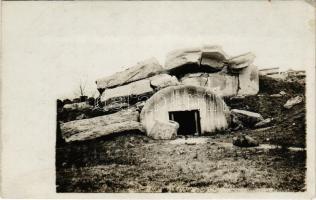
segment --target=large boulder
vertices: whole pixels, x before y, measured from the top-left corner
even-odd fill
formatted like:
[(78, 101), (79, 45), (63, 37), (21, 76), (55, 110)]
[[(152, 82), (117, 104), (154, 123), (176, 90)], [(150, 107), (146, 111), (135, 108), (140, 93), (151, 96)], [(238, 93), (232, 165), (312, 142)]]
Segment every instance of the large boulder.
[(239, 83), (238, 95), (254, 95), (258, 93), (259, 91), (259, 76), (257, 66), (256, 66), (252, 64), (240, 70), (238, 75)]
[(237, 95), (238, 87), (238, 77), (233, 75), (226, 74), (226, 73), (219, 72), (217, 73), (197, 73), (189, 74), (181, 78), (181, 82), (185, 85), (190, 85), (206, 87), (215, 94), (219, 96), (232, 96)]
[(163, 69), (156, 58), (151, 58), (144, 61), (138, 63), (134, 66), (129, 68), (124, 71), (116, 73), (111, 76), (106, 77), (101, 79), (96, 80), (97, 88), (112, 88), (117, 86), (124, 85), (128, 83), (143, 79), (153, 76), (160, 73)]
[(238, 136), (233, 138), (233, 145), (240, 147), (254, 147), (259, 146), (259, 145), (258, 141), (257, 141), (251, 137), (246, 135), (240, 135)]
[(206, 66), (213, 69), (213, 71), (218, 71), (222, 70), (225, 65), (226, 62), (229, 57), (228, 56), (222, 49), (220, 46), (205, 46), (202, 48), (201, 61), (201, 66)]
[(105, 136), (112, 135), (129, 131), (133, 131), (144, 132), (144, 128), (142, 126), (139, 122), (131, 121), (127, 121), (125, 122), (117, 123), (106, 125), (101, 125), (93, 127), (90, 128), (85, 131), (79, 132), (70, 136), (71, 137), (65, 138), (66, 143), (67, 142), (80, 141), (84, 141), (94, 139)]
[[(229, 58), (220, 46), (212, 46), (208, 45), (210, 46), (205, 46), (197, 48), (193, 48), (181, 49), (170, 52), (167, 56), (164, 68), (168, 71), (180, 70), (178, 68), (182, 68), (187, 71), (191, 72), (199, 70), (199, 67), (203, 66), (205, 71), (214, 72), (222, 70), (228, 58)], [(188, 68), (189, 65), (189, 70)]]
[(167, 70), (173, 70), (180, 67), (184, 65), (195, 65), (199, 66), (201, 58), (202, 53), (200, 48), (186, 48), (188, 49), (183, 49), (175, 50), (171, 52), (167, 55), (164, 67)]
[(121, 86), (111, 89), (107, 89), (102, 93), (101, 100), (103, 102), (108, 100), (108, 99), (125, 97), (132, 96), (140, 96), (149, 93), (153, 93), (154, 91), (150, 84), (150, 80), (146, 79), (142, 80), (130, 83), (126, 85)]
[(160, 74), (150, 78), (151, 83), (150, 81), (151, 86), (159, 90), (166, 87), (171, 86), (175, 86), (180, 84), (178, 80), (175, 76), (173, 76), (166, 74)]
[[(66, 141), (70, 141), (69, 137), (70, 138), (80, 138), (91, 137), (95, 137), (90, 135), (96, 131), (94, 136), (101, 137), (99, 136), (110, 134), (108, 131), (113, 130), (113, 125), (108, 128), (106, 127), (117, 123), (130, 122), (138, 122), (139, 118), (139, 113), (134, 106), (132, 108), (120, 111), (116, 113), (88, 119), (78, 120), (73, 121), (64, 123), (61, 124), (61, 132), (63, 137)], [(123, 129), (122, 126), (116, 125), (118, 126), (114, 126), (114, 128), (120, 128), (115, 131), (118, 132)], [(131, 124), (130, 128), (134, 128), (135, 123), (129, 123)], [(128, 126), (124, 130), (129, 130)], [(107, 131), (102, 132), (102, 129), (107, 130)], [(81, 136), (74, 136), (79, 134)], [(73, 141), (73, 139), (70, 140)]]
[(258, 113), (248, 111), (244, 110), (232, 109), (231, 112), (231, 114), (237, 116), (239, 120), (243, 122), (243, 126), (244, 125), (248, 127), (251, 127), (255, 125), (257, 123), (264, 120), (262, 116)]
[(175, 139), (177, 135), (177, 131), (179, 127), (179, 125), (177, 122), (173, 121), (163, 122), (164, 121), (155, 120), (155, 122), (152, 128), (148, 134), (147, 135), (152, 138), (155, 139)]
[(289, 109), (291, 108), (297, 104), (301, 103), (303, 101), (303, 97), (299, 96), (295, 96), (297, 97), (294, 97), (290, 99), (284, 104), (284, 108)]
[(229, 69), (233, 71), (242, 69), (247, 67), (251, 65), (253, 62), (255, 58), (255, 55), (253, 53), (249, 52), (248, 53), (237, 56), (232, 58), (228, 60), (229, 68)]

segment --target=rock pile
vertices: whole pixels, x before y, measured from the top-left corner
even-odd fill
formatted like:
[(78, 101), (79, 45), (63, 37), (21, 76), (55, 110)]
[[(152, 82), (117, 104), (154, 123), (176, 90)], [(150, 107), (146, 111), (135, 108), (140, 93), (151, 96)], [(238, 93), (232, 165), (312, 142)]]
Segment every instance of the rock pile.
[(200, 48), (181, 49), (170, 52), (167, 56), (165, 65), (161, 66), (155, 58), (152, 58), (141, 62), (129, 68), (122, 72), (118, 72), (113, 75), (96, 81), (97, 87), (102, 92), (101, 97), (101, 101), (111, 105), (111, 102), (123, 102), (133, 104), (143, 99), (147, 99), (159, 90), (169, 86), (184, 85), (190, 85), (206, 87), (216, 94), (220, 96), (253, 95), (259, 91), (259, 81), (257, 68), (253, 63), (255, 57), (252, 53), (248, 53), (233, 57), (229, 57), (219, 46), (204, 46)]
[[(228, 56), (219, 46), (204, 46), (202, 47), (176, 50), (168, 53), (164, 67), (154, 58), (147, 59), (121, 72), (117, 72), (111, 76), (99, 79), (96, 82), (100, 96), (98, 99), (101, 109), (114, 113), (89, 119), (84, 116), (77, 118), (78, 120), (60, 124), (63, 137), (66, 141), (78, 141), (96, 138), (102, 136), (129, 130), (138, 130), (144, 132), (144, 129), (140, 123), (139, 114), (149, 98), (157, 92), (167, 87), (186, 86), (194, 88), (204, 88), (209, 95), (206, 99), (200, 98), (204, 100), (205, 107), (214, 107), (215, 111), (204, 113), (201, 117), (201, 121), (204, 122), (215, 117), (219, 128), (227, 127), (226, 117), (227, 111), (223, 112), (215, 109), (222, 109), (226, 107), (220, 97), (233, 96), (244, 96), (257, 94), (259, 90), (259, 81), (257, 68), (253, 63), (255, 57), (252, 53), (248, 53), (233, 57)], [(158, 139), (171, 139), (176, 136), (179, 125), (178, 123), (161, 121), (157, 120), (150, 131), (146, 131), (149, 136)], [(246, 111), (233, 110), (232, 112), (245, 122), (251, 126), (263, 120), (262, 116)], [(189, 96), (198, 93), (186, 87), (187, 96), (187, 100), (193, 99)], [(65, 105), (66, 109), (71, 109), (75, 106), (81, 106), (81, 103), (75, 105), (69, 104)], [(180, 93), (175, 96), (182, 98), (183, 94)], [(191, 105), (186, 107), (196, 109), (198, 108)], [(210, 105), (211, 101), (218, 102)], [(160, 117), (165, 118), (163, 112)], [(221, 116), (220, 120), (215, 116)], [(91, 106), (86, 103), (85, 106)]]

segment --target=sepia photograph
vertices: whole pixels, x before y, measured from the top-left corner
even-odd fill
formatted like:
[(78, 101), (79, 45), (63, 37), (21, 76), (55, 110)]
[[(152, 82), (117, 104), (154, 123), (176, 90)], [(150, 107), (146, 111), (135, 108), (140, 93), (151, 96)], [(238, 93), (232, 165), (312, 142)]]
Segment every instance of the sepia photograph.
[[(172, 42), (175, 49), (164, 48), (165, 35), (155, 36), (163, 45), (147, 43), (148, 48), (158, 48), (157, 53), (166, 54), (158, 58), (153, 54), (148, 58), (139, 56), (142, 60), (120, 66), (118, 61), (114, 64), (107, 60), (107, 56), (125, 60), (114, 51), (103, 58), (102, 71), (95, 76), (95, 80), (89, 80), (96, 90), (88, 91), (86, 81), (78, 84), (73, 97), (57, 99), (56, 192), (58, 192), (205, 192), (234, 191), (246, 190), (253, 191), (266, 191), (301, 192), (306, 191), (306, 108), (305, 104), (306, 64), (312, 64), (314, 60), (306, 61), (299, 57), (286, 57), (297, 51), (297, 47), (289, 41), (297, 37), (298, 25), (305, 28), (304, 24), (289, 23), (283, 26), (265, 27), (280, 23), (285, 23), (283, 18), (272, 17), (274, 13), (270, 13), (271, 21), (255, 19), (259, 24), (252, 27), (243, 27), (241, 17), (236, 25), (227, 26), (226, 17), (224, 22), (219, 20), (220, 16), (209, 17), (213, 7), (201, 7), (197, 15), (187, 15), (195, 8), (183, 6), (175, 13), (163, 5), (164, 17), (156, 21), (160, 14), (159, 9), (148, 14), (148, 20), (153, 20), (152, 26), (171, 25), (172, 20), (182, 20), (173, 25), (185, 35), (189, 32), (184, 45), (180, 34), (178, 39)], [(145, 34), (147, 30), (138, 22), (143, 16), (131, 16), (132, 10), (115, 18), (105, 19), (105, 23), (116, 21), (119, 27), (123, 17), (131, 17), (132, 29), (139, 34)], [(223, 39), (234, 39), (236, 43), (222, 42), (226, 46), (217, 45), (217, 39), (210, 39), (203, 34), (214, 35)], [(272, 45), (267, 49), (268, 38), (262, 38), (258, 30), (271, 31)], [(143, 55), (142, 49), (130, 49), (129, 57)], [(273, 38), (273, 34), (287, 34), (288, 39)], [(115, 47), (119, 53), (127, 51), (118, 43)], [(266, 6), (273, 10), (274, 3), (264, 2)], [(110, 71), (112, 65), (122, 67)], [(238, 53), (226, 53), (225, 48)], [(254, 41), (248, 40), (249, 31)], [(239, 39), (235, 34), (245, 36)], [(279, 10), (288, 8), (281, 5)], [(304, 6), (310, 6), (303, 2), (299, 2)], [(104, 51), (101, 47), (95, 51)], [(131, 7), (136, 13), (140, 11)], [(129, 26), (126, 31), (132, 31)], [(287, 39), (289, 43), (284, 48)], [(199, 33), (203, 33), (202, 39)]]
[(273, 1), (102, 1), (26, 2), (8, 1), (4, 3), (2, 25), (3, 44), (2, 97), (3, 124), (1, 137), (4, 147), (2, 152), (2, 180), (5, 194), (16, 197), (32, 196), (32, 193), (51, 196), (76, 193), (80, 196), (89, 193), (115, 194), (134, 193), (218, 194), (253, 193), (263, 194), (284, 193), (315, 195), (315, 57), (315, 1)]

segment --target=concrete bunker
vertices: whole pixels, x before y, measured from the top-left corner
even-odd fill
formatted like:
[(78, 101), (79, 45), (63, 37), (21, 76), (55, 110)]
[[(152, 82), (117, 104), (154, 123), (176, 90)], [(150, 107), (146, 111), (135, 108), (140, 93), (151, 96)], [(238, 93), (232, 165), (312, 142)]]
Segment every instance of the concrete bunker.
[(177, 122), (179, 125), (178, 134), (185, 135), (205, 135), (213, 133), (217, 130), (227, 129), (230, 119), (230, 112), (224, 101), (219, 97), (206, 88), (198, 86), (181, 85), (177, 86), (173, 86), (165, 88), (159, 91), (146, 101), (140, 115), (140, 120), (148, 135), (151, 131), (157, 121), (167, 123), (171, 120)]

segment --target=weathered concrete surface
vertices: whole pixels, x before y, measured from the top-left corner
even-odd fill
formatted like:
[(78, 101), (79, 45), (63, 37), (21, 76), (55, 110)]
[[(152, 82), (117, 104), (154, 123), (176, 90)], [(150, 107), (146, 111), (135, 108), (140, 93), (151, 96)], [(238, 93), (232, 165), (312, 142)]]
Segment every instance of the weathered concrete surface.
[(249, 127), (253, 126), (257, 123), (264, 120), (262, 116), (258, 113), (248, 111), (244, 110), (232, 109), (231, 112), (231, 114), (237, 116), (239, 120), (243, 122), (244, 125)]
[(151, 86), (158, 90), (159, 90), (166, 87), (171, 86), (175, 86), (180, 84), (178, 80), (175, 76), (173, 76), (166, 74), (160, 74), (150, 78), (151, 83), (150, 81)]
[(221, 72), (217, 73), (199, 73), (189, 74), (181, 78), (181, 82), (185, 85), (190, 85), (206, 87), (207, 88), (215, 94), (219, 96), (232, 96), (237, 95), (238, 87), (238, 77), (233, 75), (229, 75)]
[(297, 104), (301, 103), (303, 101), (303, 97), (299, 96), (295, 96), (297, 97), (294, 97), (290, 99), (284, 104), (284, 108), (289, 109), (291, 108)]
[(238, 136), (233, 138), (233, 145), (241, 147), (254, 147), (259, 146), (259, 142), (252, 138), (252, 137), (245, 135), (240, 135)]
[(89, 140), (98, 138), (104, 136), (111, 135), (124, 132), (127, 131), (137, 131), (144, 132), (144, 130), (142, 126), (139, 122), (133, 121), (127, 121), (125, 122), (117, 123), (106, 125), (102, 124), (90, 128), (85, 131), (78, 132), (65, 139), (66, 142), (81, 141)]
[(121, 86), (111, 89), (107, 89), (102, 93), (101, 100), (103, 102), (109, 99), (117, 97), (124, 97), (134, 95), (136, 96), (141, 95), (152, 92), (154, 92), (154, 91), (150, 84), (150, 80), (146, 79), (142, 80), (130, 83), (126, 85)]
[(254, 95), (258, 93), (259, 91), (259, 78), (257, 66), (253, 65), (249, 65), (249, 66), (240, 70), (238, 77), (239, 81), (239, 89), (237, 94), (240, 95)]
[(171, 121), (166, 122), (157, 120), (156, 119), (152, 128), (148, 134), (148, 136), (154, 139), (175, 139), (177, 135), (177, 131), (179, 127), (179, 125), (177, 122)]
[[(123, 130), (122, 126), (116, 125), (118, 126), (111, 126), (108, 129), (107, 126), (118, 123), (129, 122), (138, 122), (139, 118), (139, 114), (136, 109), (137, 108), (132, 107), (132, 108), (125, 110), (120, 111), (113, 114), (106, 115), (98, 117), (87, 119), (73, 121), (61, 124), (61, 129), (62, 137), (67, 141), (72, 141), (74, 140), (69, 138), (84, 138), (80, 140), (82, 140), (86, 137), (94, 137), (93, 134), (94, 132), (97, 137), (102, 136), (102, 134), (109, 134), (109, 131), (112, 130), (116, 132)], [(131, 123), (131, 128), (136, 127), (135, 123)], [(108, 131), (102, 132), (103, 129)], [(128, 130), (127, 126), (124, 130)], [(74, 136), (79, 134), (81, 136)], [(115, 128), (121, 128), (116, 130)]]
[(200, 114), (201, 133), (206, 134), (214, 132), (214, 131), (224, 129), (228, 127), (230, 120), (230, 114), (229, 109), (226, 105), (224, 101), (218, 96), (212, 93), (204, 87), (181, 85), (177, 86), (173, 86), (165, 88), (161, 90), (154, 94), (151, 98), (147, 100), (145, 105), (142, 110), (140, 115), (141, 121), (148, 134), (154, 125), (155, 119), (164, 122), (169, 122), (169, 117), (168, 112), (173, 111), (199, 110)]
[[(167, 56), (164, 68), (168, 71), (173, 70), (180, 68), (185, 65), (189, 65), (193, 68), (196, 68), (200, 66), (207, 66), (210, 70), (215, 71), (219, 71), (224, 67), (225, 63), (229, 57), (225, 53), (220, 46), (214, 46), (208, 45), (210, 46), (206, 46), (195, 48), (181, 49), (170, 52)], [(197, 69), (193, 69), (191, 70), (195, 70)]]
[(201, 51), (202, 51), (201, 60), (201, 66), (207, 66), (211, 68), (215, 71), (218, 71), (222, 70), (225, 64), (225, 63), (229, 57), (222, 49), (220, 46), (204, 46)]
[(180, 67), (184, 65), (192, 64), (195, 65), (199, 65), (200, 63), (202, 53), (200, 48), (189, 48), (185, 49), (181, 49), (175, 50), (167, 54), (167, 55), (164, 67), (167, 70), (171, 70)]
[(138, 63), (134, 66), (129, 68), (124, 71), (115, 73), (111, 76), (96, 80), (97, 88), (113, 88), (113, 87), (122, 85), (135, 81), (147, 78), (155, 75), (159, 73), (163, 70), (163, 67), (161, 66), (156, 58), (151, 58), (144, 61)]
[(259, 78), (258, 74), (257, 67), (253, 65), (244, 68), (238, 71), (238, 73), (234, 73), (230, 74), (223, 71), (215, 73), (190, 73), (181, 78), (180, 82), (186, 85), (192, 85), (206, 87), (216, 94), (220, 96), (234, 96), (239, 95), (243, 96), (250, 95), (256, 95), (259, 91)]
[(173, 76), (166, 74), (161, 74), (145, 79), (133, 82), (125, 85), (110, 89), (106, 89), (102, 94), (101, 97), (101, 101), (104, 102), (110, 99), (117, 98), (115, 101), (118, 103), (123, 103), (124, 100), (119, 99), (122, 98), (126, 98), (130, 96), (134, 96), (134, 97), (143, 95), (153, 93), (156, 91), (169, 86), (175, 86), (180, 84), (178, 80), (175, 76)]
[(229, 68), (229, 69), (234, 70), (239, 70), (247, 67), (251, 65), (253, 62), (255, 58), (255, 55), (253, 53), (249, 52), (248, 53), (237, 56), (232, 58), (228, 60)]

